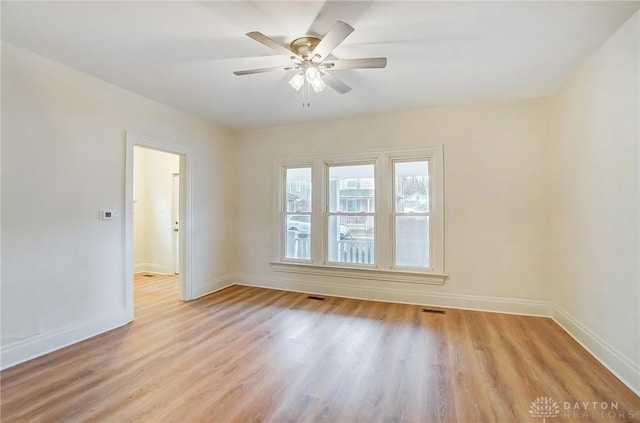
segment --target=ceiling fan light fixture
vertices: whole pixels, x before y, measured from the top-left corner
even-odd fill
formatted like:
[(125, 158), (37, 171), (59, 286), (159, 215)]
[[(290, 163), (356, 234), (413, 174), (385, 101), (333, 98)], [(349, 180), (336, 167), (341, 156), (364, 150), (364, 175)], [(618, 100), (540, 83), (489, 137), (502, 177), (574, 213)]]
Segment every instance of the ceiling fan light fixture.
[(318, 69), (312, 66), (306, 69), (305, 74), (306, 81), (311, 85), (315, 93), (319, 93), (326, 88), (326, 83), (322, 80), (321, 75)]
[(305, 75), (302, 71), (297, 73), (289, 80), (289, 84), (297, 91), (299, 91), (305, 81)]
[(316, 81), (315, 79), (313, 83), (310, 83), (313, 88), (315, 93), (319, 93), (320, 92), (326, 88), (326, 85), (324, 81), (320, 78), (319, 77)]

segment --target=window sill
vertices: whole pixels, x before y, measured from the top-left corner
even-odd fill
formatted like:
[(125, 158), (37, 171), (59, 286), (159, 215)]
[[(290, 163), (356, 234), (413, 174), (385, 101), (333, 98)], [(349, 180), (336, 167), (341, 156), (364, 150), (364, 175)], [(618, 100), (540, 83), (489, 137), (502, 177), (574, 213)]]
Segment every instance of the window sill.
[(282, 272), (349, 278), (374, 280), (433, 285), (443, 285), (448, 275), (444, 274), (395, 270), (382, 270), (374, 268), (346, 267), (338, 266), (288, 262), (270, 262), (273, 271)]

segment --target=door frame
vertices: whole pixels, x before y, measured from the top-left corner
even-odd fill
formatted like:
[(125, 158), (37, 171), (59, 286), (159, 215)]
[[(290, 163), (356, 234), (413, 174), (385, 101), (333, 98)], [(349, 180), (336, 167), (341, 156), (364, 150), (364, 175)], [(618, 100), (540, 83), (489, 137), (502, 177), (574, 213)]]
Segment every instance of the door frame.
[(180, 271), (179, 296), (180, 300), (187, 301), (193, 299), (191, 276), (192, 262), (191, 258), (192, 246), (192, 200), (191, 149), (181, 144), (159, 140), (151, 137), (140, 135), (126, 131), (125, 176), (124, 246), (125, 280), (124, 299), (127, 316), (130, 322), (134, 318), (133, 293), (134, 260), (133, 253), (133, 186), (134, 164), (134, 147), (137, 146), (180, 155), (180, 195), (179, 214), (181, 218), (181, 235), (179, 239), (179, 261)]

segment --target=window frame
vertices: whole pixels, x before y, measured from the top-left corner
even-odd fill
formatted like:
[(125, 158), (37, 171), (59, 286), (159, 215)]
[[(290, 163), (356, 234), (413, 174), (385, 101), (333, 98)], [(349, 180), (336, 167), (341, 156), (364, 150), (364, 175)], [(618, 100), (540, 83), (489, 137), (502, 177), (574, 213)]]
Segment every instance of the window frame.
[[(378, 220), (378, 204), (377, 181), (378, 177), (377, 170), (377, 160), (354, 161), (324, 161), (324, 173), (325, 177), (323, 181), (324, 193), (324, 209), (323, 218), (325, 226), (324, 235), (325, 239), (323, 251), (324, 253), (323, 260), (324, 264), (331, 266), (355, 268), (377, 268), (376, 253), (377, 241), (376, 232), (376, 223)], [(329, 221), (332, 216), (338, 217), (345, 216), (356, 216), (373, 217), (374, 223), (373, 243), (374, 249), (374, 258), (373, 263), (354, 263), (335, 261), (329, 260), (329, 233), (328, 235)], [(330, 209), (330, 195), (328, 195), (330, 191), (330, 167), (340, 167), (359, 166), (361, 165), (373, 165), (374, 194), (374, 202), (373, 206), (374, 212), (332, 212)], [(349, 183), (344, 183), (347, 187)], [(346, 200), (349, 201), (357, 201), (355, 200)], [(350, 181), (350, 178), (345, 181)]]
[[(426, 159), (429, 164), (429, 226), (430, 230), (429, 239), (429, 268), (414, 268), (395, 266), (395, 222), (391, 223), (394, 229), (392, 235), (393, 248), (392, 269), (400, 271), (405, 270), (410, 271), (417, 270), (422, 273), (446, 276), (445, 271), (445, 253), (444, 198), (444, 150), (442, 145), (438, 145), (415, 150), (408, 150), (392, 152), (387, 155), (388, 165), (391, 169), (391, 173), (395, 176), (394, 162), (415, 161)], [(393, 202), (394, 179), (392, 179), (390, 188), (389, 196)], [(391, 203), (391, 210), (395, 212), (395, 205)]]
[[(283, 262), (300, 263), (313, 263), (313, 246), (312, 242), (313, 238), (313, 221), (314, 199), (313, 168), (312, 164), (306, 164), (302, 163), (298, 164), (286, 165), (282, 166), (282, 170), (280, 182), (279, 221), (279, 231), (282, 239), (281, 246), (280, 257)], [(308, 167), (311, 171), (311, 179), (310, 183), (311, 191), (311, 211), (307, 212), (291, 211), (287, 210), (288, 201), (287, 194), (288, 196), (287, 169), (303, 169)], [(286, 254), (287, 245), (286, 240), (286, 236), (289, 216), (299, 216), (309, 216), (309, 259), (289, 258)]]
[[(432, 191), (432, 177), (431, 173), (432, 165), (432, 161), (430, 157), (415, 157), (413, 158), (390, 158), (391, 180), (391, 186), (392, 190), (391, 197), (392, 201), (391, 212), (392, 240), (392, 260), (391, 269), (431, 272), (434, 271), (432, 263), (433, 250), (431, 241), (431, 237), (433, 232), (431, 215)], [(403, 266), (396, 264), (397, 260), (397, 250), (396, 246), (397, 240), (397, 216), (417, 216), (428, 217), (429, 221), (428, 230), (429, 247), (427, 254), (429, 266), (425, 267), (415, 266)], [(427, 195), (429, 203), (429, 212), (398, 212), (396, 200), (397, 193), (396, 180), (396, 163), (411, 163), (413, 162), (427, 162), (427, 166), (428, 190)]]
[[(378, 150), (367, 153), (321, 155), (293, 158), (278, 158), (273, 161), (274, 193), (272, 251), (271, 267), (273, 271), (354, 279), (376, 280), (393, 282), (443, 285), (446, 278), (444, 254), (444, 154), (442, 144), (418, 149), (396, 149)], [(328, 165), (349, 165), (374, 163), (375, 198), (374, 251), (376, 264), (371, 266), (360, 263), (349, 263), (328, 261), (328, 210), (329, 176)], [(395, 206), (394, 202), (395, 180), (394, 161), (417, 161), (426, 159), (429, 163), (429, 268), (395, 266)], [(310, 220), (310, 260), (292, 259), (285, 258), (285, 230), (282, 230), (283, 206), (286, 211), (286, 168), (311, 167), (312, 179), (312, 208)]]

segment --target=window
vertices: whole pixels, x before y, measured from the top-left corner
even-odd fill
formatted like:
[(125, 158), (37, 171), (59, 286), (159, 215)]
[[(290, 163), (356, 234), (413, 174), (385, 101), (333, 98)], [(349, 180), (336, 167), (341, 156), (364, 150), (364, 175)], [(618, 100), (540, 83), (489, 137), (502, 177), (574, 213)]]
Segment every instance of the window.
[[(375, 220), (375, 197), (374, 164), (359, 164), (357, 165), (328, 165), (327, 230), (328, 262), (371, 265), (375, 263), (375, 256), (374, 252), (375, 244), (374, 234)], [(368, 189), (354, 188), (353, 187), (368, 186)]]
[(311, 179), (311, 167), (302, 167), (298, 168), (285, 168), (285, 185), (287, 188), (285, 192), (284, 204), (286, 204), (283, 215), (284, 227), (285, 252), (284, 256), (286, 259), (303, 260), (310, 260), (311, 240), (311, 220), (312, 212)]
[[(362, 154), (318, 157), (296, 160), (279, 160), (274, 163), (274, 177), (280, 186), (274, 221), (274, 253), (272, 264), (274, 270), (376, 280), (442, 284), (444, 280), (443, 152), (441, 146), (416, 150), (394, 150)], [(312, 191), (312, 181), (316, 188)]]
[(393, 161), (394, 183), (394, 211), (393, 215), (395, 246), (394, 265), (398, 267), (423, 268), (429, 268), (429, 197), (430, 193), (428, 172), (429, 164), (428, 160), (418, 160), (416, 161)]

